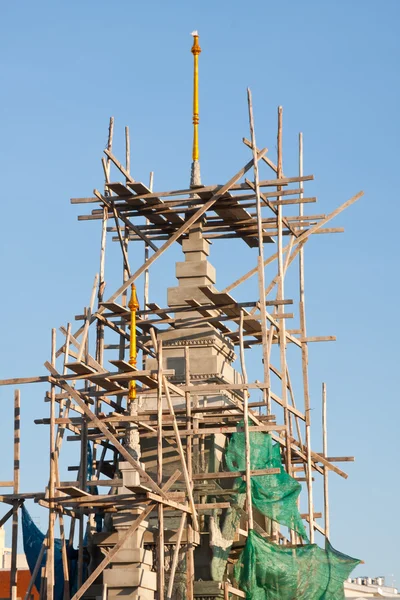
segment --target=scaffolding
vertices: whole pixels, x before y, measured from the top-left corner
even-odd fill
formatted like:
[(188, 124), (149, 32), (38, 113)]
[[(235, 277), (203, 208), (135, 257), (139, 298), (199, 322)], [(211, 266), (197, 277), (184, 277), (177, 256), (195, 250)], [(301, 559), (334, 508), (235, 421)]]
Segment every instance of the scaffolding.
[[(360, 191), (329, 214), (304, 214), (318, 200), (303, 189), (314, 177), (303, 173), (303, 138), (299, 134), (298, 173), (288, 176), (283, 172), (283, 109), (278, 107), (276, 162), (256, 142), (251, 93), (248, 89), (249, 138), (242, 141), (249, 150), (249, 160), (224, 184), (201, 185), (198, 146), (198, 102), (194, 101), (194, 142), (191, 186), (176, 190), (154, 192), (152, 174), (148, 186), (131, 175), (129, 130), (125, 127), (126, 153), (123, 163), (113, 153), (114, 119), (110, 119), (107, 144), (102, 161), (105, 181), (103, 190), (95, 189), (93, 197), (72, 198), (72, 204), (95, 208), (77, 218), (81, 221), (98, 220), (100, 229), (100, 263), (88, 305), (77, 317), (82, 323), (74, 332), (71, 323), (61, 327), (62, 342), (56, 340), (56, 329), (52, 330), (51, 348), (44, 375), (0, 381), (0, 385), (49, 383), (45, 398), (51, 414), (34, 422), (49, 426), (49, 484), (42, 493), (21, 493), (19, 487), (19, 450), (20, 392), (15, 390), (14, 480), (0, 485), (12, 485), (14, 492), (0, 496), (11, 508), (0, 521), (1, 526), (12, 517), (12, 565), (10, 597), (16, 598), (18, 511), (26, 499), (32, 499), (49, 510), (48, 529), (34, 567), (28, 597), (41, 571), (40, 598), (55, 599), (55, 524), (59, 521), (64, 600), (95, 597), (114, 598), (122, 594), (135, 598), (247, 597), (235, 584), (232, 570), (251, 530), (280, 546), (295, 548), (306, 543), (296, 531), (264, 516), (252, 505), (251, 478), (274, 476), (281, 468), (251, 469), (251, 435), (264, 432), (280, 447), (283, 469), (294, 479), (305, 484), (308, 509), (300, 516), (307, 523), (309, 543), (315, 543), (315, 531), (330, 539), (328, 473), (348, 477), (337, 463), (355, 460), (350, 456), (328, 457), (325, 383), (322, 389), (322, 452), (312, 451), (308, 362), (308, 344), (334, 341), (336, 337), (308, 335), (306, 323), (305, 248), (312, 235), (341, 233), (343, 228), (326, 225), (363, 196)], [(254, 250), (254, 264), (221, 292), (215, 286), (215, 271), (208, 260), (211, 242), (223, 243), (226, 257), (233, 239)], [(151, 267), (172, 247), (180, 244), (186, 260), (175, 265), (179, 285), (168, 289), (168, 304), (163, 307), (151, 300)], [(122, 283), (109, 297), (105, 297), (106, 255), (110, 239), (120, 247)], [(62, 481), (58, 460), (65, 440), (80, 443), (80, 463), (69, 467), (77, 473), (76, 481)], [(223, 456), (232, 435), (243, 432), (245, 444), (245, 469), (227, 471)], [(228, 535), (215, 525), (220, 518), (227, 520), (239, 478), (246, 484), (239, 522)], [(226, 542), (230, 555), (218, 576), (210, 572), (213, 547)], [(235, 300), (235, 290), (253, 277), (258, 279), (258, 296), (243, 302)], [(78, 531), (77, 579), (74, 591), (70, 581), (70, 551), (76, 527)], [(322, 476), (324, 505), (319, 513), (314, 510), (313, 478)], [(302, 391), (295, 396), (291, 376), (293, 360), (301, 371)], [(285, 280), (289, 274), (297, 280), (294, 297), (285, 296)], [(250, 380), (245, 369), (251, 359), (251, 372), (260, 372), (260, 379)], [(192, 50), (196, 63), (200, 50), (196, 31)], [(260, 171), (269, 168), (270, 179), (261, 179)], [(235, 369), (236, 352), (240, 369)]]

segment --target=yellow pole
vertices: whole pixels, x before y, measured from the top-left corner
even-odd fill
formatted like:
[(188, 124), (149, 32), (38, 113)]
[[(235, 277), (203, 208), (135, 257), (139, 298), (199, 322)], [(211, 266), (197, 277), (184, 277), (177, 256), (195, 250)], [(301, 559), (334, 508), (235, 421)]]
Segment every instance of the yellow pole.
[[(139, 308), (139, 304), (137, 298), (136, 288), (135, 284), (131, 284), (131, 297), (128, 305), (131, 312), (130, 327), (130, 354), (129, 363), (132, 367), (136, 367), (137, 359), (136, 332), (136, 312)], [(128, 398), (130, 402), (136, 399), (136, 380), (132, 379), (129, 383), (129, 393)]]
[(194, 39), (193, 45), (191, 51), (194, 57), (194, 70), (193, 93), (193, 142), (192, 161), (199, 161), (199, 144), (198, 135), (199, 113), (198, 81), (198, 59), (201, 49), (198, 41), (199, 37), (197, 31), (193, 31), (192, 35)]

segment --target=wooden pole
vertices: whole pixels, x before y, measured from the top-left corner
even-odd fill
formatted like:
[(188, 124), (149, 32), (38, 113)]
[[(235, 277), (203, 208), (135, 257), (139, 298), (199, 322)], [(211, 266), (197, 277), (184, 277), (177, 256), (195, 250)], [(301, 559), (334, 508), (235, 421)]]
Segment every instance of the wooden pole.
[[(105, 280), (105, 266), (106, 244), (106, 238), (108, 218), (108, 209), (104, 205), (103, 210), (100, 256), (99, 276), (98, 297), (98, 307), (99, 307), (104, 298)], [(103, 365), (104, 347), (104, 324), (101, 320), (97, 320), (97, 332), (96, 355), (96, 359), (99, 364)]]
[[(163, 378), (163, 365), (162, 340), (159, 340), (157, 346), (158, 370), (157, 405), (157, 483), (160, 488), (162, 487), (163, 471), (163, 436), (162, 421), (163, 415), (162, 411), (163, 407), (162, 404), (163, 398), (162, 394)], [(158, 506), (158, 526), (157, 549), (157, 559), (158, 563), (157, 574), (158, 580), (157, 585), (158, 597), (163, 600), (165, 592), (165, 571), (164, 567), (165, 563), (164, 544), (164, 508), (161, 502)]]
[(223, 585), (224, 596), (224, 600), (230, 600), (229, 589), (229, 582), (225, 582)]
[[(149, 271), (147, 268), (144, 273), (144, 300), (143, 307), (146, 311), (147, 305), (149, 301)], [(145, 242), (144, 251), (144, 263), (148, 262), (149, 256), (149, 252), (150, 248), (148, 244)], [(154, 172), (150, 172), (149, 181), (149, 189), (151, 193), (153, 189)], [(147, 217), (146, 217), (145, 221), (147, 226), (150, 223)], [(147, 314), (146, 316), (145, 318), (147, 318)]]
[[(108, 217), (108, 210), (107, 206), (103, 206), (102, 230), (101, 235), (100, 260), (99, 273), (98, 300), (98, 308), (104, 299), (105, 279), (106, 240)], [(103, 366), (104, 356), (104, 324), (101, 320), (97, 320), (97, 327), (96, 354), (96, 359), (99, 364)], [(105, 184), (104, 188), (105, 192), (105, 196), (110, 196), (110, 192), (106, 185), (110, 180), (110, 170), (111, 162), (109, 158), (107, 158), (104, 171), (105, 180)], [(107, 148), (111, 153), (113, 138), (114, 118), (110, 117)], [(101, 410), (101, 400), (98, 400), (96, 404), (97, 413)]]
[[(187, 585), (186, 594), (186, 600), (193, 600), (194, 596), (194, 556), (193, 533), (192, 520), (190, 516), (187, 517), (187, 541), (186, 564), (186, 581)], [(192, 481), (193, 473), (193, 438), (191, 434), (189, 434), (186, 439), (186, 447), (187, 463), (189, 479)], [(186, 405), (187, 429), (193, 429), (191, 398), (190, 391), (186, 391), (185, 394)], [(189, 346), (185, 346), (185, 382), (186, 386), (190, 386), (190, 350)], [(193, 482), (192, 484), (192, 491), (193, 489)]]
[[(287, 392), (287, 382), (286, 371), (287, 367), (286, 356), (286, 332), (285, 319), (279, 320), (279, 339), (280, 361), (281, 383), (281, 393), (284, 410), (284, 423), (287, 428), (286, 433), (286, 470), (291, 475), (291, 449), (289, 429), (289, 420)], [(284, 298), (284, 278), (285, 274), (283, 258), (283, 240), (282, 205), (279, 204), (277, 217), (278, 233), (278, 300), (282, 301)], [(281, 178), (283, 169), (282, 166), (282, 125), (283, 109), (279, 105), (278, 110), (277, 156), (277, 179)], [(284, 313), (285, 306), (281, 304), (280, 311)], [(281, 186), (277, 186), (277, 192), (281, 191)]]
[(189, 478), (186, 461), (178, 426), (170, 395), (168, 382), (165, 376), (163, 376), (164, 389), (168, 406), (172, 419), (172, 423), (176, 439), (177, 447), (181, 461), (183, 473), (188, 495), (190, 507), (192, 511), (193, 528), (199, 532), (199, 528), (196, 509), (193, 496), (192, 487), (192, 483)]
[[(55, 482), (56, 474), (55, 453), (56, 449), (55, 444), (55, 385), (51, 384), (50, 419), (50, 466), (49, 489), (49, 496), (51, 500), (49, 503), (49, 518), (48, 545), (46, 567), (46, 576), (47, 580), (46, 595), (46, 600), (53, 600), (54, 590), (54, 527), (56, 514), (54, 502), (55, 492)], [(56, 329), (53, 327), (51, 342), (51, 364), (55, 369), (56, 359)]]
[[(310, 542), (314, 544), (314, 520), (312, 470), (311, 437), (310, 407), (308, 375), (308, 347), (306, 342), (301, 342), (303, 389), (306, 423), (305, 427), (306, 459), (306, 473), (308, 496), (308, 506), (309, 522)], [(302, 244), (299, 254), (299, 306), (301, 335), (302, 339), (306, 338), (305, 298), (304, 260), (304, 248)], [(299, 135), (299, 175), (302, 176), (303, 172), (303, 137), (301, 132)]]
[[(60, 533), (64, 583), (63, 600), (69, 600), (69, 572), (68, 565), (67, 548), (65, 536), (65, 527), (63, 514), (59, 513), (58, 517), (59, 519)], [(65, 426), (61, 424), (57, 428), (55, 443), (55, 469), (56, 473), (55, 480), (56, 485), (60, 486), (59, 467), (59, 457), (64, 434), (65, 430)], [(71, 323), (68, 323), (67, 326), (65, 344), (63, 369), (63, 373), (66, 374), (68, 369), (66, 366), (69, 360), (69, 351), (71, 335)], [(70, 399), (67, 399), (66, 403), (63, 399), (60, 401), (59, 416), (62, 417), (68, 417), (70, 406)], [(72, 522), (74, 522), (74, 518), (72, 518)], [(71, 540), (69, 545), (72, 545)]]
[[(80, 442), (81, 446), (80, 461), (80, 474), (79, 472), (80, 489), (86, 491), (87, 487), (87, 483), (88, 467), (87, 463), (88, 453), (88, 424), (87, 419), (83, 416), (81, 427)], [(82, 585), (83, 581), (84, 539), (85, 532), (84, 529), (84, 512), (79, 508), (79, 520), (78, 565), (78, 572), (77, 576), (78, 580), (78, 588)], [(85, 362), (88, 364), (89, 332), (87, 332), (84, 349), (85, 353)], [(85, 379), (85, 391), (88, 392), (89, 381)], [(85, 309), (85, 316), (88, 317), (86, 310), (89, 314), (91, 307), (89, 310)], [(91, 304), (94, 299), (92, 295)]]
[[(251, 484), (251, 451), (249, 427), (248, 392), (247, 387), (243, 392), (244, 395), (243, 412), (245, 435), (245, 460), (246, 482), (246, 498), (248, 517), (248, 527), (250, 531), (254, 528), (252, 503)], [(245, 365), (244, 350), (243, 325), (243, 320), (244, 314), (243, 310), (240, 310), (239, 340), (240, 342), (240, 360), (242, 372), (243, 382), (248, 383), (247, 373)]]
[[(170, 575), (167, 592), (167, 600), (171, 600), (172, 598), (173, 587), (177, 565), (178, 563), (180, 549), (183, 531), (186, 521), (187, 513), (182, 513), (179, 527), (178, 529), (176, 543), (170, 573)], [(163, 598), (160, 594), (158, 598)]]
[(36, 561), (34, 569), (31, 576), (30, 581), (25, 594), (24, 600), (30, 600), (33, 587), (35, 585), (35, 581), (41, 565), (48, 541), (48, 533), (43, 541), (39, 554)]
[[(327, 396), (326, 383), (322, 383), (322, 430), (323, 454), (326, 459), (328, 455), (327, 436)], [(324, 474), (323, 478), (324, 486), (324, 518), (325, 516), (324, 524), (325, 536), (329, 541), (330, 535), (330, 525), (329, 504), (329, 500), (328, 479), (329, 471), (324, 465)]]
[[(114, 117), (110, 117), (109, 126), (107, 146), (107, 150), (111, 153), (112, 149), (113, 136), (114, 126)], [(110, 180), (110, 173), (111, 161), (109, 157), (110, 156), (107, 156), (106, 167), (107, 167), (106, 172), (106, 182), (107, 184)], [(110, 196), (110, 192), (106, 185), (105, 187), (105, 194)]]
[[(18, 388), (14, 393), (14, 462), (13, 469), (14, 473), (13, 484), (13, 494), (19, 494), (19, 486), (20, 476), (19, 472), (20, 468), (20, 391)], [(12, 546), (11, 561), (10, 584), (10, 594), (11, 600), (16, 600), (17, 596), (17, 560), (18, 538), (18, 517), (20, 504), (17, 500), (13, 505), (12, 532)]]
[[(264, 260), (264, 248), (261, 207), (261, 201), (259, 185), (257, 150), (255, 133), (251, 90), (247, 89), (248, 102), (249, 120), (253, 159), (254, 186), (256, 197), (257, 226), (258, 238), (258, 261), (257, 265), (260, 305), (262, 339), (264, 378), (264, 382), (269, 386), (270, 382), (269, 361), (266, 312), (265, 303), (265, 283)], [(269, 415), (271, 411), (271, 402), (270, 398), (269, 387), (263, 389), (263, 398)]]
[(83, 329), (82, 336), (79, 349), (78, 354), (76, 361), (81, 363), (83, 356), (85, 350), (89, 327), (91, 320), (95, 301), (96, 291), (100, 275), (96, 274), (93, 285), (92, 290), (89, 307), (86, 311), (85, 322)]
[[(129, 175), (130, 173), (130, 141), (129, 128), (127, 125), (125, 128), (125, 132), (126, 152), (126, 171)], [(126, 181), (129, 182), (131, 178), (126, 178)]]

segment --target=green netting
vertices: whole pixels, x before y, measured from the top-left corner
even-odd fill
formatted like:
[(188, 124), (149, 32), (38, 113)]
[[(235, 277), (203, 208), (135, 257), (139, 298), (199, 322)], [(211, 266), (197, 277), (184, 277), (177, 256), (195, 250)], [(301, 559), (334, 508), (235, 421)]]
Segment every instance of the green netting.
[[(297, 507), (297, 500), (302, 486), (283, 469), (281, 456), (280, 445), (272, 443), (271, 435), (261, 432), (250, 432), (250, 462), (252, 470), (271, 468), (280, 468), (280, 474), (261, 476), (255, 476), (251, 478), (251, 488), (253, 504), (263, 515), (297, 532), (303, 539), (307, 540), (305, 529)], [(226, 465), (230, 471), (245, 470), (245, 433), (233, 433), (225, 455)], [(246, 487), (245, 482), (241, 479), (237, 480), (238, 492), (243, 493)]]
[(326, 549), (322, 550), (319, 546), (309, 544), (295, 548), (276, 545), (269, 542), (254, 531), (249, 531), (246, 545), (240, 556), (235, 568), (235, 577), (238, 587), (246, 593), (246, 600), (345, 600), (343, 583), (360, 561), (338, 552), (327, 542)]

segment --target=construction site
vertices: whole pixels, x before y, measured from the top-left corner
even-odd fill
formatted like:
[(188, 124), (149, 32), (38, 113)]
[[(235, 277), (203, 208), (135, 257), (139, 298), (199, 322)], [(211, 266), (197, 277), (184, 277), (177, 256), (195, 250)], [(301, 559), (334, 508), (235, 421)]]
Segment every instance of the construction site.
[[(31, 576), (23, 600), (37, 593), (41, 600), (118, 600), (225, 600), (243, 598), (250, 600), (341, 600), (347, 597), (398, 597), (396, 590), (386, 590), (382, 581), (362, 583), (348, 578), (364, 557), (353, 558), (331, 545), (329, 487), (336, 477), (347, 479), (346, 465), (354, 456), (330, 456), (328, 448), (329, 382), (318, 381), (323, 420), (311, 423), (308, 347), (312, 344), (331, 343), (336, 337), (308, 330), (305, 274), (308, 242), (312, 236), (341, 234), (340, 215), (363, 197), (363, 191), (347, 197), (330, 214), (319, 208), (312, 190), (313, 174), (303, 172), (303, 134), (298, 137), (298, 170), (292, 173), (284, 171), (283, 108), (277, 108), (276, 133), (268, 140), (256, 129), (251, 90), (247, 89), (248, 137), (242, 140), (249, 154), (245, 165), (233, 165), (229, 181), (202, 183), (199, 146), (199, 63), (201, 50), (198, 33), (193, 31), (193, 144), (191, 174), (182, 167), (182, 189), (153, 191), (153, 173), (147, 182), (137, 181), (131, 167), (129, 128), (125, 127), (125, 156), (114, 155), (114, 117), (109, 120), (107, 145), (101, 158), (105, 181), (93, 182), (93, 196), (70, 199), (81, 208), (80, 221), (97, 221), (99, 265), (86, 306), (74, 306), (77, 324), (55, 324), (42, 374), (0, 380), (0, 386), (14, 386), (14, 477), (4, 470), (1, 500), (6, 507), (0, 525), (12, 521), (9, 598), (17, 600), (19, 531)], [(25, 385), (48, 384), (42, 410), (32, 425), (48, 438), (48, 485), (40, 493), (20, 491), (20, 407)], [(251, 249), (254, 261), (222, 290), (213, 264), (213, 251), (230, 259), (232, 242)], [(152, 298), (152, 266), (173, 247), (182, 255), (175, 265), (176, 280), (163, 280), (164, 302)], [(120, 286), (105, 295), (107, 252), (117, 247), (120, 257)], [(42, 532), (33, 521), (24, 501), (31, 500), (48, 510), (48, 524)], [(65, 445), (80, 445), (80, 460), (65, 471), (59, 467)], [(322, 448), (312, 449), (312, 428), (322, 437)], [(245, 302), (234, 298), (239, 287), (252, 291)], [(322, 506), (315, 506), (314, 486), (322, 488)], [(300, 374), (301, 386), (293, 385), (293, 371)]]

